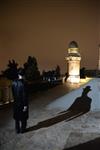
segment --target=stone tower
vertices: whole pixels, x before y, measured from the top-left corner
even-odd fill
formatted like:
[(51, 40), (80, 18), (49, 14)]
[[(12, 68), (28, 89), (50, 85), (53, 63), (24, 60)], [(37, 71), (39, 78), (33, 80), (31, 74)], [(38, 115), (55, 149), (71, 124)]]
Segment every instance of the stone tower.
[(79, 83), (80, 81), (80, 65), (81, 57), (79, 51), (78, 45), (75, 41), (71, 41), (68, 46), (68, 56), (64, 58), (67, 60), (67, 68), (68, 76), (67, 81), (73, 83)]
[(99, 58), (98, 63), (98, 69), (100, 72), (100, 43), (98, 47), (99, 47), (99, 57), (98, 60)]

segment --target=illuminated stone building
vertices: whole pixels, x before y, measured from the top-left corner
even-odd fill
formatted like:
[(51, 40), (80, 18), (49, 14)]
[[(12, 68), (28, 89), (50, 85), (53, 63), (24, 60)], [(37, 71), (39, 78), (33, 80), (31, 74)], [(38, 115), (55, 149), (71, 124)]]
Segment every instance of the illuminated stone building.
[(80, 81), (80, 65), (81, 57), (79, 51), (78, 44), (74, 41), (73, 41), (69, 43), (68, 50), (68, 56), (64, 58), (67, 60), (67, 68), (68, 76), (67, 81), (73, 83), (79, 83)]

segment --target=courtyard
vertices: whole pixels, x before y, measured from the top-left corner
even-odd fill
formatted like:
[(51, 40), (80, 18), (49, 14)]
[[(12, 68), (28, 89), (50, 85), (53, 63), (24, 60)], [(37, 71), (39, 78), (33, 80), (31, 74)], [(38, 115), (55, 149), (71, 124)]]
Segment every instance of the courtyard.
[[(82, 82), (79, 84), (73, 84), (69, 85), (66, 83), (59, 85), (46, 91), (45, 91), (34, 93), (30, 96), (29, 101), (29, 117), (28, 121), (27, 132), (23, 134), (16, 134), (14, 128), (14, 123), (12, 111), (12, 107), (13, 103), (4, 106), (0, 108), (0, 149), (3, 150), (54, 150), (81, 149), (85, 147), (85, 148), (90, 149), (88, 148), (94, 149), (92, 148), (98, 149), (98, 146), (100, 142), (100, 93), (99, 95), (100, 87), (100, 81), (99, 77), (94, 79), (88, 79), (87, 82)], [(91, 107), (89, 111), (82, 114), (77, 114), (71, 115), (71, 113), (67, 112), (68, 108), (72, 105), (77, 97), (81, 96), (83, 89), (84, 88), (89, 85), (91, 88), (91, 90), (88, 95), (91, 99), (92, 100), (91, 105)], [(92, 145), (91, 143), (92, 140)]]

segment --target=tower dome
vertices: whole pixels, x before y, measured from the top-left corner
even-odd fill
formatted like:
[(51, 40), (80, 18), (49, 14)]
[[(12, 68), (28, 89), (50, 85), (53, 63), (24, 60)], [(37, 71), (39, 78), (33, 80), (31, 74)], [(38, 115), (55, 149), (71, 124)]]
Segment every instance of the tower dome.
[(76, 41), (71, 41), (68, 46), (68, 55), (80, 57), (79, 49), (78, 45)]
[(71, 41), (68, 46), (68, 48), (78, 48), (78, 45), (76, 41)]

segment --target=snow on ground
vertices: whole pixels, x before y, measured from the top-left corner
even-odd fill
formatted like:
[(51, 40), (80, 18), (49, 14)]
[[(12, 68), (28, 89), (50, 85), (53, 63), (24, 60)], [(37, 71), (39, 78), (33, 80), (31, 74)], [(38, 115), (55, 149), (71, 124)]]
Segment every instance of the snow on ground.
[[(83, 115), (66, 122), (66, 120), (64, 120), (56, 124), (48, 126), (48, 127), (37, 129), (39, 130), (33, 130), (24, 134), (16, 134), (14, 128), (14, 121), (12, 117), (12, 113), (11, 108), (5, 109), (6, 110), (1, 110), (0, 115), (1, 113), (0, 126), (0, 150), (62, 150), (69, 147), (90, 141), (96, 138), (100, 138), (100, 112), (96, 110), (100, 110), (100, 98), (99, 100), (100, 94), (99, 95), (100, 89), (100, 79), (93, 79), (85, 85), (84, 86), (72, 91), (61, 97), (55, 99), (55, 93), (59, 95), (60, 95), (65, 88), (63, 85), (59, 86), (54, 89), (50, 89), (48, 93), (48, 91), (39, 96), (33, 97), (33, 100), (31, 101), (30, 110), (30, 116), (28, 121), (28, 125), (29, 127), (33, 127), (35, 125), (39, 122), (56, 116), (59, 109), (59, 108), (63, 110), (69, 108), (69, 107), (74, 101), (77, 97), (81, 96), (82, 91), (85, 86), (90, 85), (92, 90), (92, 91), (89, 92), (88, 96), (91, 97), (92, 101), (91, 110), (94, 110)], [(56, 100), (51, 102), (52, 98)], [(45, 106), (47, 106), (47, 109), (45, 109)], [(42, 105), (41, 103), (42, 100)]]
[(86, 84), (80, 88), (73, 91), (69, 93), (68, 93), (65, 95), (57, 99), (53, 102), (48, 105), (47, 108), (47, 109), (51, 109), (58, 108), (65, 110), (69, 108), (72, 103), (74, 102), (77, 97), (81, 96), (83, 89), (84, 88), (88, 85), (91, 86), (91, 90), (88, 94), (88, 95), (92, 100), (91, 107), (91, 111), (99, 111), (100, 109), (100, 78), (96, 78), (90, 81)]

